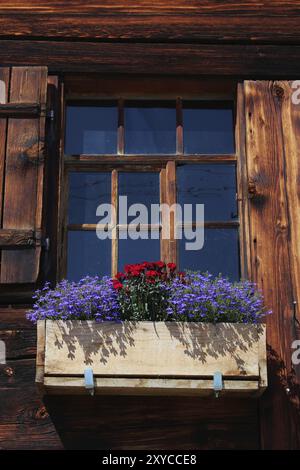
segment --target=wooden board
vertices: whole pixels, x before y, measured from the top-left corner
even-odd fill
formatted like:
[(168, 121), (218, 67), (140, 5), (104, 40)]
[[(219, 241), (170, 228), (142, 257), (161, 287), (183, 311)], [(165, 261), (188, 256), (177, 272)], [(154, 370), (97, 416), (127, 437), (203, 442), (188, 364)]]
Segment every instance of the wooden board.
[(295, 43), (300, 39), (299, 23), (300, 9), (298, 1), (279, 0), (257, 1), (228, 1), (208, 0), (199, 2), (199, 0), (177, 0), (173, 2), (166, 0), (141, 0), (137, 1), (112, 0), (87, 2), (83, 0), (61, 1), (12, 0), (6, 1), (1, 0), (0, 34), (6, 37), (17, 38), (44, 37), (49, 39), (56, 38), (91, 40), (148, 41), (155, 41), (167, 39), (174, 42), (234, 42), (238, 41), (256, 43), (260, 42)]
[(263, 326), (232, 324), (207, 324), (162, 322), (116, 323), (108, 322), (100, 323), (71, 321), (67, 322), (46, 320), (45, 375), (54, 376), (83, 375), (85, 367), (91, 366), (95, 375), (113, 376), (168, 377), (204, 377), (211, 376), (217, 371), (221, 371), (224, 376), (258, 379), (260, 374), (259, 365), (259, 353), (263, 354), (259, 347), (259, 340), (265, 341)]
[[(3, 207), (2, 228), (6, 230), (20, 230), (41, 232), (42, 226), (42, 213), (44, 170), (44, 147), (45, 111), (47, 80), (47, 67), (12, 67), (10, 73), (9, 103), (13, 103), (14, 109), (16, 104), (32, 103), (34, 108), (38, 105), (43, 111), (39, 119), (35, 116), (12, 118), (8, 118), (6, 141), (5, 176), (3, 196)], [(1, 275), (0, 280), (2, 284), (19, 283), (35, 283), (39, 274), (41, 246), (36, 246), (32, 243), (27, 250), (3, 250), (1, 257)]]
[[(150, 378), (117, 378), (95, 377), (95, 395), (149, 395), (192, 396), (205, 397), (214, 396), (213, 383), (212, 379), (192, 379)], [(44, 388), (48, 394), (70, 394), (74, 395), (87, 394), (87, 391), (84, 386), (84, 381), (82, 377), (45, 377), (44, 382)], [(258, 397), (264, 389), (260, 388), (258, 381), (252, 380), (226, 380), (223, 381), (223, 390), (219, 393), (223, 396), (250, 397)]]
[(278, 45), (208, 44), (130, 43), (101, 43), (97, 42), (28, 40), (4, 40), (0, 41), (1, 64), (5, 66), (13, 63), (21, 66), (25, 64), (33, 66), (46, 62), (50, 73), (71, 72), (90, 73), (97, 72), (103, 74), (118, 73), (131, 74), (154, 74), (196, 76), (247, 77), (251, 76), (268, 77), (285, 77), (291, 75), (296, 76), (300, 74), (300, 45)]
[(250, 193), (249, 214), (249, 223), (252, 278), (263, 292), (265, 303), (273, 312), (267, 319), (267, 331), (269, 384), (268, 391), (262, 398), (260, 406), (262, 446), (266, 449), (298, 449), (300, 444), (299, 381), (299, 366), (293, 366), (291, 359), (293, 339), (297, 339), (296, 322), (294, 318), (293, 301), (299, 301), (300, 290), (299, 256), (300, 210), (299, 195), (299, 106), (292, 103), (292, 94), (294, 90), (289, 82), (267, 81), (248, 81), (244, 83), (245, 95), (246, 143), (246, 154)]

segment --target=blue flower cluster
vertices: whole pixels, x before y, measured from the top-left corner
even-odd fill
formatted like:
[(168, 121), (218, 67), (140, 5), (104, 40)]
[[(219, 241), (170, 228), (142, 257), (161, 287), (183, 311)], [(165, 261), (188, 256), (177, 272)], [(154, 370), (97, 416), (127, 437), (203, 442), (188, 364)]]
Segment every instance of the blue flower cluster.
[(170, 319), (178, 321), (217, 322), (229, 322), (256, 323), (260, 321), (263, 317), (271, 312), (265, 310), (261, 293), (256, 290), (255, 284), (248, 281), (243, 281), (232, 283), (226, 278), (220, 276), (214, 277), (208, 273), (203, 274), (199, 273), (188, 273), (186, 278), (175, 278), (172, 284), (169, 288), (169, 298), (167, 312)]
[(46, 283), (43, 289), (36, 291), (34, 298), (35, 302), (32, 310), (27, 313), (27, 318), (34, 322), (40, 319), (67, 320), (71, 319), (76, 320), (116, 321), (120, 319), (120, 313), (117, 293), (110, 278), (106, 277), (103, 278), (87, 276), (78, 282), (68, 282), (66, 279), (60, 282), (55, 289), (51, 289), (49, 283)]
[[(165, 300), (165, 311), (161, 313), (158, 319), (172, 321), (224, 322), (258, 323), (268, 312), (264, 308), (262, 294), (255, 289), (255, 285), (248, 281), (233, 283), (222, 277), (214, 277), (208, 273), (188, 273), (183, 276), (176, 276), (167, 282), (160, 281), (161, 295)], [(64, 280), (57, 285), (55, 289), (51, 289), (48, 282), (41, 290), (37, 291), (34, 297), (35, 301), (32, 310), (27, 313), (27, 318), (35, 323), (38, 319), (71, 320), (121, 321), (137, 318), (134, 314), (124, 317), (120, 303), (119, 292), (114, 288), (113, 281), (107, 277), (102, 278), (96, 277), (86, 277), (76, 283)], [(138, 320), (149, 320), (148, 316)], [(132, 291), (127, 293), (132, 296)]]

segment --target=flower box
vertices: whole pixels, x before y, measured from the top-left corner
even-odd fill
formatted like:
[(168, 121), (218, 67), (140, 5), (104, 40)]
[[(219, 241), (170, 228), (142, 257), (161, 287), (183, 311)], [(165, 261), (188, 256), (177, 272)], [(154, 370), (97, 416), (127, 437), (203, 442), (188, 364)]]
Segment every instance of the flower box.
[(67, 321), (39, 320), (38, 326), (37, 370), (36, 380), (45, 394), (88, 394), (85, 384), (84, 374), (86, 368), (92, 368), (95, 394), (167, 394), (208, 396), (214, 393), (214, 374), (219, 371), (222, 375), (222, 386), (221, 395), (239, 394), (245, 396), (257, 396), (263, 392), (267, 385), (266, 364), (266, 349), (265, 326), (261, 324), (220, 323), (134, 322), (121, 322)]

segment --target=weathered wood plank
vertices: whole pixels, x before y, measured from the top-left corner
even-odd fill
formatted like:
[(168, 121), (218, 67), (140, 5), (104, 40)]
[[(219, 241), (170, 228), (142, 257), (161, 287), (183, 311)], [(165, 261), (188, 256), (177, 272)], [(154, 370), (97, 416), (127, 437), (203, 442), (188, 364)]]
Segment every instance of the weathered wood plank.
[[(245, 106), (246, 128), (247, 163), (252, 196), (250, 206), (250, 228), (253, 278), (263, 292), (266, 305), (274, 311), (267, 319), (268, 366), (270, 386), (261, 401), (262, 444), (264, 448), (283, 449), (295, 449), (299, 447), (300, 429), (299, 415), (286, 391), (288, 387), (288, 377), (291, 371), (291, 346), (293, 326), (293, 299), (292, 256), (290, 252), (290, 225), (287, 195), (285, 153), (282, 123), (282, 102), (284, 95), (284, 89), (275, 82), (259, 81), (250, 81), (245, 83)], [(287, 191), (294, 191), (294, 188)]]
[[(133, 378), (118, 378), (94, 377), (95, 391), (95, 395), (147, 395), (192, 396), (205, 397), (214, 396), (213, 384), (212, 380), (165, 379)], [(87, 395), (87, 391), (84, 386), (84, 378), (74, 377), (44, 377), (44, 390), (50, 394), (82, 394)], [(228, 380), (223, 380), (223, 389), (218, 396), (238, 396), (256, 397), (260, 395), (261, 391), (258, 381)]]
[(258, 352), (258, 340), (264, 329), (263, 326), (229, 324), (209, 324), (161, 322), (128, 322), (120, 323), (104, 322), (99, 324), (89, 321), (84, 322), (72, 321), (48, 321), (46, 323), (45, 365), (45, 375), (66, 376), (71, 374), (82, 375), (86, 366), (91, 366), (95, 375), (118, 376), (155, 376), (200, 377), (213, 376), (214, 372), (219, 370), (227, 377), (247, 377), (257, 379), (259, 375)]
[(0, 248), (6, 247), (5, 248), (21, 246), (19, 247), (29, 247), (35, 245), (36, 241), (35, 232), (32, 230), (5, 229), (0, 229)]
[(41, 113), (41, 108), (39, 104), (29, 103), (8, 103), (6, 104), (0, 104), (0, 117), (8, 117), (6, 118), (13, 117), (38, 117)]
[(0, 307), (0, 330), (29, 329), (35, 328), (30, 321), (26, 320), (26, 308), (17, 308), (17, 309), (6, 307)]
[(249, 78), (253, 76), (260, 77), (285, 77), (289, 75), (297, 76), (300, 72), (300, 45), (278, 45), (225, 45), (207, 44), (203, 45), (193, 44), (166, 44), (162, 43), (142, 44), (135, 43), (129, 44), (113, 43), (42, 41), (0, 40), (0, 47), (1, 62), (4, 66), (13, 64), (37, 66), (47, 63), (50, 72), (83, 72), (146, 74), (179, 74), (187, 76), (237, 76)]
[[(0, 118), (0, 219), (1, 221), (0, 226), (2, 226), (2, 220), (3, 200), (4, 180), (5, 158), (6, 151), (7, 123), (7, 118)], [(10, 72), (9, 68), (0, 67), (0, 102), (3, 106), (8, 100), (9, 80)]]
[[(21, 118), (8, 120), (7, 140), (3, 218), (3, 229), (41, 230), (42, 219), (41, 210), (43, 191), (43, 171), (42, 156), (44, 137), (45, 117), (38, 119), (29, 119)], [(44, 106), (46, 102), (47, 68), (16, 67), (12, 69), (9, 101), (15, 103), (37, 102)], [(1, 273), (1, 283), (36, 282), (39, 270), (40, 247), (35, 248), (21, 251), (15, 250), (6, 250), (2, 252)]]
[[(289, 249), (290, 255), (292, 285), (293, 287), (293, 302), (296, 302), (294, 309), (295, 317), (293, 324), (291, 326), (291, 339), (300, 339), (299, 323), (300, 319), (300, 235), (300, 193), (299, 189), (300, 175), (299, 154), (300, 156), (300, 104), (293, 102), (292, 96), (295, 91), (293, 87), (293, 82), (277, 82), (278, 88), (282, 88), (282, 109), (281, 113), (283, 137), (284, 151), (283, 155), (285, 166), (286, 194), (289, 227), (290, 239)], [(294, 367), (291, 375), (300, 385), (300, 365)], [(300, 397), (297, 392), (294, 400), (298, 401), (298, 406), (300, 409)]]
[(79, 449), (190, 449), (254, 449), (259, 447), (259, 435), (257, 431), (258, 416), (257, 411), (257, 400), (233, 399), (225, 398), (207, 398), (189, 397), (188, 399), (180, 397), (110, 396), (63, 396), (59, 397), (47, 396), (46, 403), (50, 415), (66, 448)]
[(141, 0), (137, 3), (111, 0), (91, 2), (78, 1), (64, 2), (37, 2), (33, 0), (29, 2), (11, 2), (1, 2), (0, 28), (1, 36), (14, 38), (27, 37), (38, 37), (76, 39), (92, 39), (128, 41), (156, 41), (161, 40), (189, 42), (222, 42), (227, 41), (293, 43), (300, 41), (299, 26), (300, 6), (298, 1), (273, 0), (261, 3), (257, 1), (221, 2), (216, 0), (198, 1), (181, 0), (170, 4), (168, 0), (152, 2), (148, 0)]
[(1, 397), (0, 404), (0, 449), (62, 449), (62, 445), (44, 405), (39, 397), (34, 383), (35, 365), (35, 359), (25, 359), (21, 360), (10, 361), (4, 366), (0, 366), (0, 393)]
[[(9, 330), (0, 329), (0, 340), (4, 341), (6, 346), (6, 357), (7, 361), (16, 359), (27, 358), (35, 358), (36, 352), (36, 340), (37, 336), (35, 326), (30, 329), (19, 329), (17, 330), (13, 329)], [(1, 322), (1, 316), (0, 319)]]

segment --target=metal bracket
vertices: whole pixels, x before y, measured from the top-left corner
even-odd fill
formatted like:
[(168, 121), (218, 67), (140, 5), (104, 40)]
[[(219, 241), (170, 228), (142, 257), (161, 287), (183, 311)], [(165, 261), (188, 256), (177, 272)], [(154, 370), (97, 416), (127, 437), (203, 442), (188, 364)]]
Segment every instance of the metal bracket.
[(219, 396), (220, 391), (222, 391), (223, 387), (222, 373), (218, 371), (217, 370), (214, 374), (213, 379), (213, 386), (215, 394), (215, 397), (218, 398)]
[(84, 379), (85, 387), (92, 396), (94, 395), (94, 382), (93, 369), (90, 367), (89, 367), (84, 370)]

